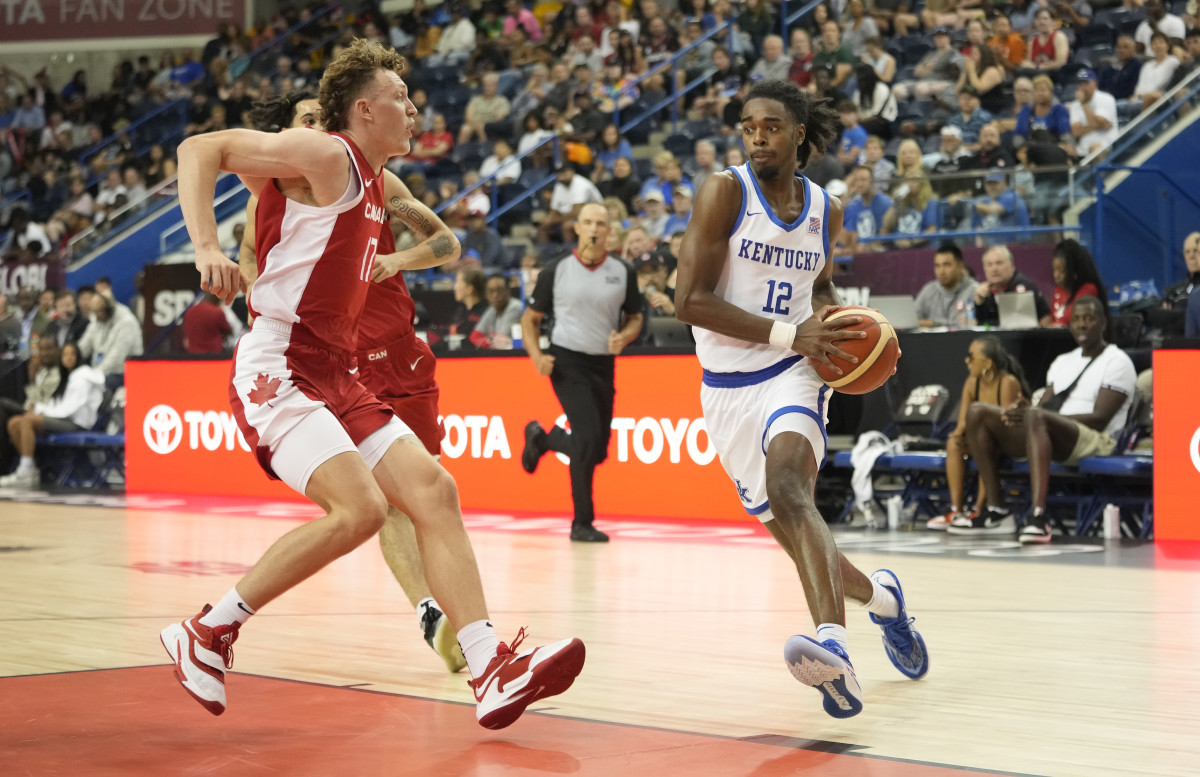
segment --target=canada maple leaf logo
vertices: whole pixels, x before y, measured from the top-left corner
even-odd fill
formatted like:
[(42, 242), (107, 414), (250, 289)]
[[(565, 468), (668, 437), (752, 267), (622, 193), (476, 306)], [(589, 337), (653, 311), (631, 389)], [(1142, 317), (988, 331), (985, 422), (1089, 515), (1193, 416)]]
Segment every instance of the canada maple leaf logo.
[(269, 378), (269, 376), (260, 373), (253, 383), (254, 388), (249, 392), (248, 397), (251, 402), (259, 406), (266, 405), (270, 407), (269, 401), (278, 397), (278, 390), (282, 382), (280, 378)]

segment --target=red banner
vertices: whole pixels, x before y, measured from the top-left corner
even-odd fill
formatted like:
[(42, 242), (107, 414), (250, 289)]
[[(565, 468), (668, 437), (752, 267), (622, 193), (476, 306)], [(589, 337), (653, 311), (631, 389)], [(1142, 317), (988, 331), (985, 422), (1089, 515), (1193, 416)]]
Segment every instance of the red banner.
[[(618, 359), (616, 401), (608, 461), (598, 467), (595, 487), (596, 511), (603, 515), (748, 519), (710, 445), (699, 406), (700, 368), (693, 356), (639, 356)], [(519, 465), (525, 424), (534, 419), (546, 426), (565, 421), (547, 378), (539, 376), (527, 358), (472, 358), (442, 360), (437, 367), (444, 426), (443, 463), (456, 476), (464, 508), (480, 510), (527, 510), (571, 514), (568, 467), (554, 454), (545, 455), (535, 475), (527, 475)], [(295, 494), (280, 483), (267, 481), (238, 431), (227, 402), (228, 362), (131, 362), (126, 366), (128, 491), (287, 497)]]
[(244, 22), (244, 0), (0, 0), (0, 41), (31, 41), (190, 35), (215, 35), (218, 23), (229, 22), (240, 24)]
[(1154, 530), (1156, 540), (1200, 540), (1200, 522), (1197, 518), (1196, 495), (1200, 493), (1200, 403), (1196, 403), (1196, 376), (1200, 374), (1200, 351), (1174, 350), (1160, 350), (1154, 352), (1153, 367), (1154, 446)]

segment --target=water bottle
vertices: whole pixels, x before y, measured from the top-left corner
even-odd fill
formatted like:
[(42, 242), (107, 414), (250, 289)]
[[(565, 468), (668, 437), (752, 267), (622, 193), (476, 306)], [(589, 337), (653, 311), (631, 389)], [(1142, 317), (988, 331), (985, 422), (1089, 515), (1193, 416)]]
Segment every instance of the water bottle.
[(962, 329), (967, 327), (966, 318), (966, 303), (960, 299), (955, 305), (955, 322), (958, 328)]
[(965, 325), (968, 328), (974, 328), (977, 324), (976, 309), (973, 300), (968, 300), (966, 304), (964, 313)]
[(1121, 539), (1121, 519), (1119, 506), (1111, 503), (1108, 503), (1103, 510), (1103, 538), (1106, 540), (1117, 540)]
[(903, 509), (903, 498), (899, 495), (894, 495), (888, 499), (886, 503), (887, 509), (887, 525), (889, 530), (897, 530), (900, 525), (902, 509)]

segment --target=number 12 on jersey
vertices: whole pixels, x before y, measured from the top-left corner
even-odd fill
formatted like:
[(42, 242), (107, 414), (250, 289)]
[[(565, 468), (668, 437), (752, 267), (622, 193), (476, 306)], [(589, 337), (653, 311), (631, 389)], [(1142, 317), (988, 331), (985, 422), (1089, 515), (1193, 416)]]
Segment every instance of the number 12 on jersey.
[(773, 313), (781, 315), (788, 315), (791, 307), (787, 304), (792, 297), (793, 288), (791, 283), (782, 281), (768, 280), (767, 302), (762, 309), (764, 313)]

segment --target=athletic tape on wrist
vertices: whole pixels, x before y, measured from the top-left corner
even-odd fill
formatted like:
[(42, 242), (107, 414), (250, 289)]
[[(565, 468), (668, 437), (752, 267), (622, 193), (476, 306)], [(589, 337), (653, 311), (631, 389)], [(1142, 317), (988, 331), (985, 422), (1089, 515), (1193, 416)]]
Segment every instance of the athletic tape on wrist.
[(772, 326), (769, 337), (770, 344), (785, 349), (791, 350), (797, 331), (797, 325), (779, 321), (775, 321)]

